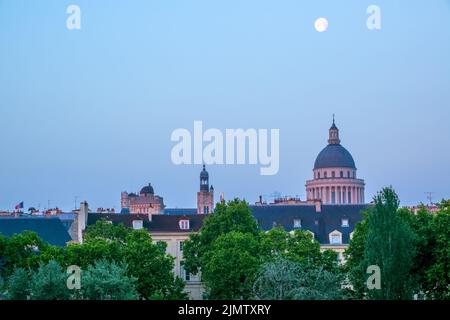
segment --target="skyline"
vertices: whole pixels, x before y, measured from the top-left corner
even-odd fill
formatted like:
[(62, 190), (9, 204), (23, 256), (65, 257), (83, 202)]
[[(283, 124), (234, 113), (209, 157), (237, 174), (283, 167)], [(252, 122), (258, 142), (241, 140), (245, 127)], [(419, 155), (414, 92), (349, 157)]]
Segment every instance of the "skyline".
[[(216, 203), (223, 191), (227, 200), (238, 196), (253, 204), (259, 196), (279, 192), (284, 195), (305, 197), (305, 181), (312, 178), (314, 159), (326, 143), (333, 113), (341, 133), (342, 144), (353, 154), (359, 176), (366, 181), (366, 203), (381, 187), (393, 185), (404, 206), (427, 202), (427, 192), (432, 190), (434, 202), (450, 196), (450, 125), (450, 91), (450, 2), (445, 0), (423, 3), (419, 1), (350, 1), (344, 6), (329, 0), (303, 5), (295, 1), (202, 1), (182, 2), (134, 1), (128, 4), (81, 1), (61, 1), (35, 2), (3, 0), (0, 4), (0, 168), (0, 209), (11, 209), (22, 200), (27, 207), (39, 205), (72, 209), (77, 195), (79, 202), (87, 200), (92, 208), (120, 207), (120, 191), (137, 191), (149, 181), (168, 207), (195, 207), (201, 165), (174, 165), (171, 160), (171, 133), (178, 128), (192, 129), (195, 120), (203, 121), (205, 128), (280, 129), (280, 166), (276, 176), (260, 176), (258, 165), (207, 165), (216, 193)], [(382, 30), (369, 31), (366, 27), (366, 8), (373, 3), (381, 7)], [(66, 30), (66, 7), (75, 3), (81, 7), (81, 30)], [(328, 18), (328, 30), (318, 33), (313, 22), (320, 17)]]

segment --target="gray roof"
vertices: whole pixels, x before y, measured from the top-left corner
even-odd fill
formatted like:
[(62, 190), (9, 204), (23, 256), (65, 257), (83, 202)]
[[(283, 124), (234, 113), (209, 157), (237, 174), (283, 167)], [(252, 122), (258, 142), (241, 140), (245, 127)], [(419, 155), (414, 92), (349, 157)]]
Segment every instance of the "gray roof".
[[(329, 235), (332, 231), (337, 230), (342, 233), (342, 244), (349, 244), (349, 235), (354, 230), (355, 224), (363, 218), (362, 212), (367, 209), (370, 205), (321, 205), (321, 212), (316, 212), (314, 205), (259, 205), (255, 206), (249, 206), (261, 229), (267, 231), (276, 226), (281, 226), (287, 231), (295, 230), (294, 225), (294, 219), (301, 219), (301, 226), (300, 230), (308, 230), (314, 233), (315, 239), (321, 244), (329, 244)], [(342, 225), (342, 219), (348, 219), (349, 227), (343, 227)]]
[(52, 245), (59, 246), (65, 246), (68, 241), (72, 240), (68, 232), (61, 221), (58, 217), (0, 217), (0, 234), (8, 237), (26, 231), (32, 231), (38, 234), (40, 238)]
[(324, 168), (339, 167), (356, 169), (355, 163), (353, 158), (349, 151), (340, 144), (328, 144), (318, 155), (315, 161), (314, 165), (314, 169)]
[[(149, 215), (145, 214), (118, 214), (112, 213), (108, 214), (100, 213), (89, 213), (87, 224), (90, 225), (94, 224), (98, 221), (103, 219), (107, 221), (110, 221), (114, 224), (122, 224), (127, 227), (133, 227), (133, 220), (143, 220), (143, 228), (147, 229), (150, 232), (196, 232), (201, 228), (203, 221), (207, 215), (202, 214), (176, 215), (157, 214), (151, 215), (151, 222), (149, 219)], [(187, 230), (181, 229), (179, 222), (181, 220), (189, 220), (189, 229)]]
[(195, 208), (165, 208), (164, 210), (164, 214), (171, 215), (188, 215), (197, 214), (197, 209)]

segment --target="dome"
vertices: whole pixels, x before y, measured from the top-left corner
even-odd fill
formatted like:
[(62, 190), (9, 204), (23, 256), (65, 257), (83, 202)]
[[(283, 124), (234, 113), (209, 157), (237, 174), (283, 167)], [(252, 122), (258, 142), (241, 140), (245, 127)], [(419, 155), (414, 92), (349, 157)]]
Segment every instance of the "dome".
[(353, 158), (349, 151), (339, 144), (329, 144), (319, 153), (315, 161), (314, 165), (314, 169), (326, 168), (335, 167), (349, 168), (356, 169), (355, 163)]
[(140, 192), (140, 194), (154, 194), (154, 190), (152, 186), (151, 185), (150, 183), (149, 185), (142, 188)]
[(204, 178), (208, 179), (209, 177), (209, 175), (205, 168), (205, 165), (203, 165), (203, 169), (200, 174), (200, 178)]

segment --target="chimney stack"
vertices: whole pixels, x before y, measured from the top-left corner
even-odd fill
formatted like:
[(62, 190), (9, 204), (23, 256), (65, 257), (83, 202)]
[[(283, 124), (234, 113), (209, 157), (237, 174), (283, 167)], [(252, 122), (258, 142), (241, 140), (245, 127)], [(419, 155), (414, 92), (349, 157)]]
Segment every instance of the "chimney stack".
[(87, 224), (88, 214), (89, 209), (88, 208), (88, 203), (85, 201), (80, 203), (80, 210), (78, 214), (78, 241), (79, 243), (83, 243), (83, 232), (86, 228)]
[(314, 201), (315, 207), (315, 211), (318, 213), (322, 212), (321, 211), (321, 200), (318, 200), (318, 199)]

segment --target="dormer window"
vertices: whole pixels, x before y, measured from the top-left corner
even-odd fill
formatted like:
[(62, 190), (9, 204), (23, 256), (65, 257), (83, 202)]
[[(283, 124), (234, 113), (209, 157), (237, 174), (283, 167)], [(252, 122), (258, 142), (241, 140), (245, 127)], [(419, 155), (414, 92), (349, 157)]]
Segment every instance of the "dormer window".
[(179, 228), (182, 230), (189, 230), (190, 228), (189, 220), (180, 220), (179, 223)]
[(133, 229), (138, 230), (143, 228), (143, 221), (141, 220), (134, 220), (132, 221)]
[(341, 226), (344, 227), (349, 227), (349, 220), (346, 218), (345, 218), (341, 220)]
[(301, 219), (294, 219), (294, 228), (299, 229), (297, 228), (301, 228)]
[(329, 234), (329, 238), (330, 244), (336, 245), (341, 244), (342, 244), (342, 233), (336, 230)]

